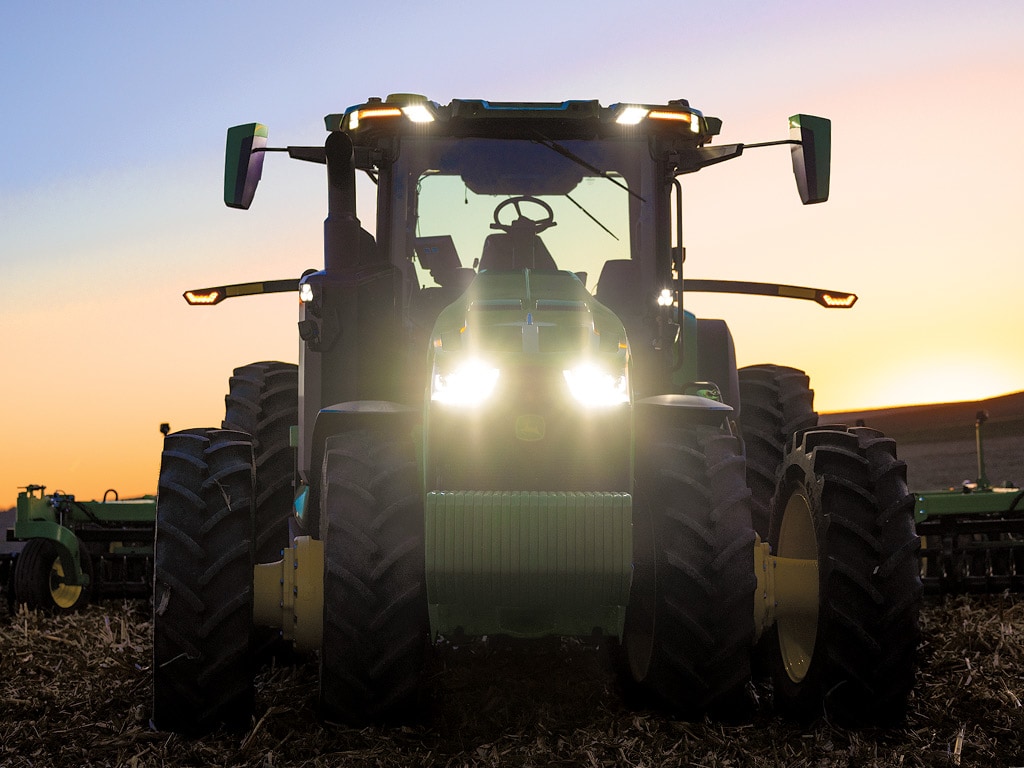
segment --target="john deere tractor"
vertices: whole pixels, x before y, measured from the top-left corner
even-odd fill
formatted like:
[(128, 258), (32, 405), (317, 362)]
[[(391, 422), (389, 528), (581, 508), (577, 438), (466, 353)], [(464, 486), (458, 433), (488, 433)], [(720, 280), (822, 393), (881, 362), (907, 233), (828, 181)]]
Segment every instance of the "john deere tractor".
[[(292, 278), (186, 291), (189, 303), (212, 306), (226, 298), (278, 291), (299, 292), (299, 366), (263, 361), (235, 370), (222, 425), (167, 435), (159, 483), (154, 612), (154, 720), (159, 728), (191, 733), (249, 722), (253, 709), (253, 667), (276, 644), (319, 653), (321, 714), (330, 720), (388, 722), (417, 714), (425, 657), (438, 638), (490, 636), (600, 636), (615, 647), (624, 687), (684, 716), (718, 710), (747, 686), (756, 645), (772, 662), (776, 701), (794, 714), (889, 722), (900, 718), (913, 683), (921, 586), (911, 495), (893, 441), (870, 429), (818, 425), (806, 374), (772, 363), (737, 370), (732, 335), (723, 320), (697, 318), (683, 307), (686, 291), (729, 292), (809, 300), (827, 308), (849, 308), (856, 295), (788, 285), (684, 278), (680, 177), (764, 145), (789, 145), (801, 200), (807, 205), (828, 199), (830, 121), (809, 115), (791, 116), (789, 139), (758, 144), (711, 145), (722, 124), (679, 99), (664, 104), (512, 103), (457, 99), (444, 106), (417, 95), (397, 94), (327, 115), (324, 146), (267, 147), (267, 128), (254, 122), (228, 129), (225, 202), (248, 209), (269, 151), (326, 166), (328, 193), (323, 268)], [(358, 175), (376, 197), (376, 219), (365, 228), (355, 214)]]

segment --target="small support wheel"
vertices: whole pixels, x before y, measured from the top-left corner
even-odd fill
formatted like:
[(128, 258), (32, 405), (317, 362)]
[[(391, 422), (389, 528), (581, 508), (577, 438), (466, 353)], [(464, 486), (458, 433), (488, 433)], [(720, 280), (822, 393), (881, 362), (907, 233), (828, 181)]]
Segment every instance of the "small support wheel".
[[(16, 561), (13, 576), (13, 590), (16, 603), (23, 603), (32, 610), (42, 610), (52, 613), (66, 613), (78, 610), (89, 603), (92, 585), (74, 585), (66, 583), (64, 570), (60, 558), (60, 548), (54, 540), (38, 538), (27, 541)], [(88, 551), (79, 541), (79, 556), (83, 572), (91, 577), (91, 563)]]

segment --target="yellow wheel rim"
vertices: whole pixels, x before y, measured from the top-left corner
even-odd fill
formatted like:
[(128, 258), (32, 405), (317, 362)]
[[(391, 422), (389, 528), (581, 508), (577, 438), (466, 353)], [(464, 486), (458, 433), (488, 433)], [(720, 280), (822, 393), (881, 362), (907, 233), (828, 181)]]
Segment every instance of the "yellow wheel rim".
[(65, 582), (65, 575), (59, 557), (54, 560), (49, 577), (49, 588), (52, 600), (57, 607), (63, 609), (71, 609), (78, 601), (82, 592), (82, 587), (77, 585), (70, 585)]
[[(794, 683), (800, 683), (807, 675), (813, 656), (818, 626), (818, 584), (814, 583), (812, 591), (815, 596), (813, 602), (814, 608), (795, 615), (778, 618), (777, 627), (781, 658), (788, 676)], [(785, 509), (779, 535), (778, 555), (782, 557), (818, 560), (818, 551), (814, 528), (814, 522), (809, 501), (801, 491), (790, 496)]]

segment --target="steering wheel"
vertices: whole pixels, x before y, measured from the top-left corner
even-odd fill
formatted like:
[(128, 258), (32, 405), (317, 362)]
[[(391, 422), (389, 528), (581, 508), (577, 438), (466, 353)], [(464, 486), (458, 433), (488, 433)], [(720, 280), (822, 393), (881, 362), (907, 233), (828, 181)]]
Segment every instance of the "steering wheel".
[[(551, 206), (544, 201), (532, 196), (517, 196), (505, 200), (497, 205), (494, 211), (494, 221), (491, 225), (492, 229), (500, 230), (506, 233), (510, 233), (522, 222), (529, 222), (532, 226), (534, 234), (538, 234), (556, 224)], [(539, 220), (533, 220), (525, 216), (522, 212), (521, 206), (524, 202), (536, 205), (543, 209), (545, 216)], [(507, 206), (513, 206), (518, 217), (508, 224), (501, 223), (500, 214)]]

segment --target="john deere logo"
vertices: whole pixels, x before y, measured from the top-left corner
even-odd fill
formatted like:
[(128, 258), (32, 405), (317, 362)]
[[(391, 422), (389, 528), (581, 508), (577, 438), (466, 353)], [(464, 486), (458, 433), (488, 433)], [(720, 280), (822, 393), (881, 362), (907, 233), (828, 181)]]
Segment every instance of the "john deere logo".
[(519, 440), (526, 441), (538, 441), (544, 439), (545, 433), (545, 420), (541, 415), (528, 414), (517, 417), (515, 429), (516, 436)]

